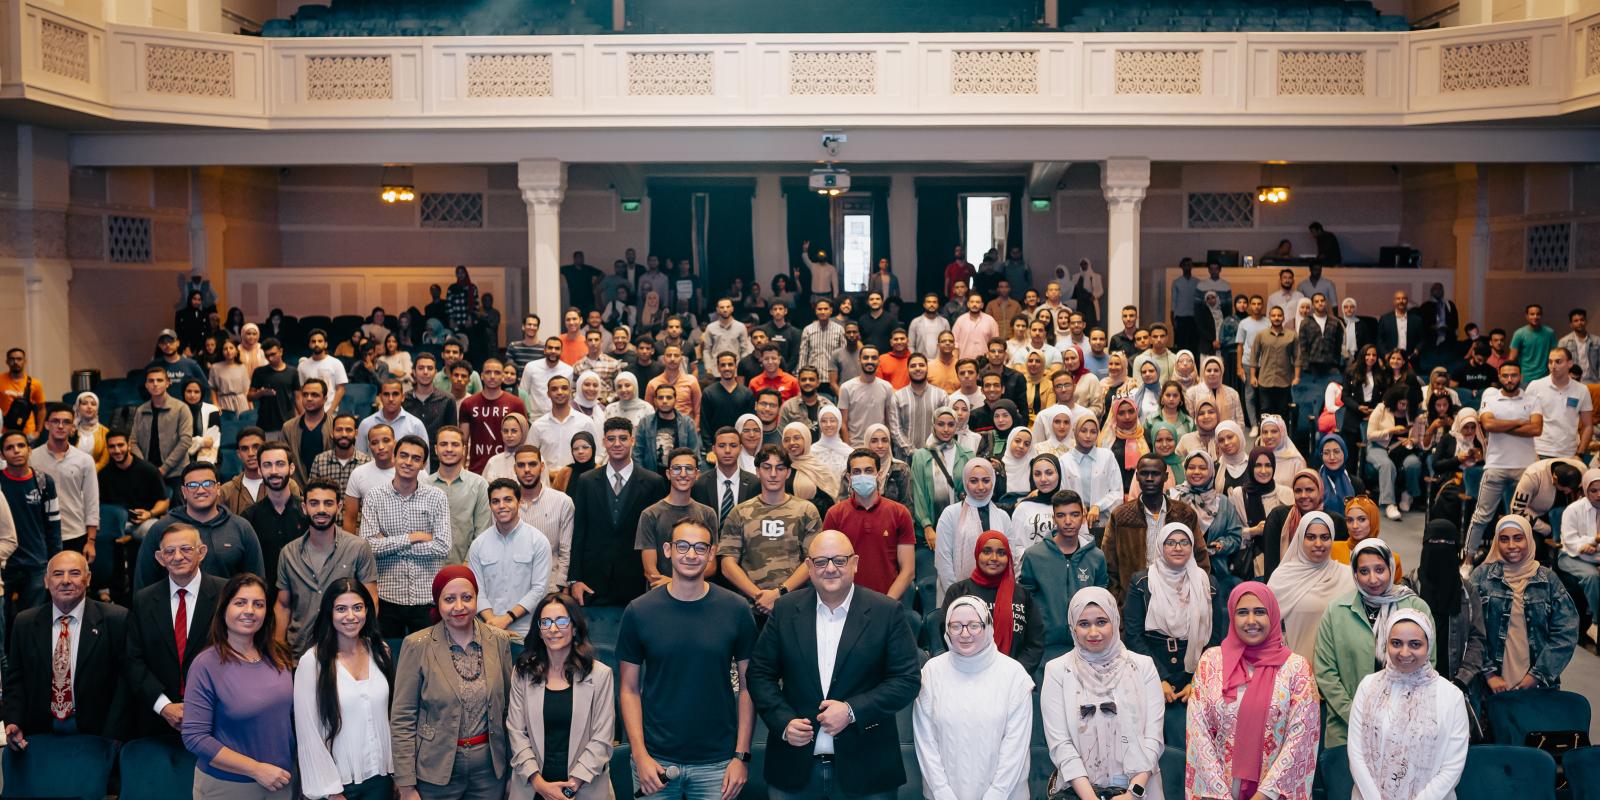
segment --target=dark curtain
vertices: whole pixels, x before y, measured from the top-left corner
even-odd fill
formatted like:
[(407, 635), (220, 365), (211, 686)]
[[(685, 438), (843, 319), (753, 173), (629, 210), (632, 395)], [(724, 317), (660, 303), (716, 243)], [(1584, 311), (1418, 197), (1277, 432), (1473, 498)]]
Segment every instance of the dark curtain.
[[(818, 250), (827, 251), (831, 260), (840, 270), (842, 283), (844, 270), (837, 257), (833, 239), (832, 199), (808, 189), (808, 177), (787, 177), (782, 179), (781, 186), (786, 198), (787, 240), (791, 273), (800, 266), (799, 250), (802, 243), (810, 240), (813, 259)], [(872, 225), (872, 265), (880, 258), (891, 257), (888, 203), (890, 183), (888, 178), (852, 176), (851, 194), (868, 194), (873, 200)]]
[(652, 180), (648, 189), (651, 201), (650, 236), (650, 252), (663, 259), (672, 258), (675, 262), (692, 257), (693, 220), (691, 198), (696, 192), (709, 194), (709, 229), (706, 245), (705, 271), (696, 277), (701, 294), (710, 303), (717, 288), (729, 286), (734, 278), (741, 278), (747, 285), (753, 278), (753, 180)]
[[(1010, 197), (1008, 244), (1022, 244), (1023, 193), (1026, 179), (1019, 177), (937, 177), (916, 179), (917, 221), (917, 296), (933, 291), (943, 296), (943, 269), (953, 259), (953, 247), (963, 243), (959, 198), (964, 194), (1004, 194)], [(976, 266), (982, 259), (982, 253), (966, 253), (965, 258)]]

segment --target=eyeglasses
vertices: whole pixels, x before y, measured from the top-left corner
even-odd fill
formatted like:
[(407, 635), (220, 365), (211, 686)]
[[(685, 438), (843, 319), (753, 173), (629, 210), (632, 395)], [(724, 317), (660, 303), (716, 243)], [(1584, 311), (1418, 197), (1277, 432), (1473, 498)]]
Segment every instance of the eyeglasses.
[(219, 482), (211, 478), (207, 480), (186, 482), (182, 484), (182, 488), (191, 490), (202, 489), (208, 489), (216, 487)]
[(692, 550), (697, 556), (706, 556), (710, 551), (712, 546), (708, 543), (702, 542), (689, 542), (681, 540), (676, 540), (671, 543), (676, 553), (680, 555), (686, 555)]
[(564, 630), (571, 626), (571, 619), (567, 615), (553, 618), (540, 618), (538, 621), (538, 626), (540, 630), (549, 630), (552, 628)]
[(980, 621), (973, 622), (951, 622), (946, 624), (946, 631), (952, 636), (964, 634), (975, 635), (979, 633), (986, 627), (984, 623)]
[(168, 546), (161, 549), (160, 553), (169, 558), (180, 553), (187, 557), (197, 552), (197, 547), (192, 545)]
[(1093, 716), (1097, 710), (1101, 713), (1108, 716), (1113, 716), (1117, 714), (1117, 708), (1115, 702), (1108, 701), (1099, 704), (1098, 706), (1091, 704), (1079, 706), (1080, 715), (1080, 719), (1086, 719)]
[(697, 471), (696, 465), (671, 465), (667, 471), (672, 474), (691, 474)]
[(835, 567), (841, 569), (845, 568), (856, 555), (851, 555), (810, 558), (808, 560), (813, 569), (821, 571), (831, 564)]
[(1178, 549), (1187, 549), (1193, 546), (1192, 542), (1187, 539), (1168, 539), (1163, 542), (1163, 547)]

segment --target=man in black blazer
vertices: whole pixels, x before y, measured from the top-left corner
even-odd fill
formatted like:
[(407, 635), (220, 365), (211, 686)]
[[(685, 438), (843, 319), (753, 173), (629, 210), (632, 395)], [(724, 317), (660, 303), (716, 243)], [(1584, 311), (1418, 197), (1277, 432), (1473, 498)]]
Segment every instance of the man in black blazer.
[(1446, 348), (1455, 343), (1459, 326), (1459, 314), (1456, 304), (1445, 297), (1443, 284), (1435, 282), (1430, 288), (1430, 298), (1419, 307), (1418, 313), (1427, 332), (1425, 341), (1421, 343), (1424, 350), (1437, 350)]
[(747, 673), (752, 698), (769, 731), (764, 776), (774, 798), (820, 798), (828, 796), (824, 787), (860, 800), (892, 800), (905, 781), (895, 714), (913, 703), (920, 688), (919, 659), (914, 637), (899, 603), (853, 582), (858, 560), (849, 539), (837, 531), (823, 531), (809, 545), (811, 585), (780, 597), (757, 644)]
[[(1399, 348), (1405, 353), (1408, 361), (1414, 364), (1421, 347), (1430, 334), (1424, 326), (1423, 318), (1417, 311), (1409, 307), (1409, 294), (1404, 290), (1397, 290), (1394, 295), (1394, 311), (1379, 318), (1379, 337), (1378, 346), (1382, 357)], [(1404, 336), (1400, 332), (1399, 319), (1405, 319)]]
[(717, 512), (718, 520), (723, 520), (736, 504), (759, 494), (762, 489), (755, 475), (739, 468), (739, 457), (742, 450), (738, 433), (733, 427), (723, 427), (716, 431), (711, 449), (715, 460), (711, 468), (702, 472), (691, 487), (691, 498)]
[[(207, 550), (194, 527), (177, 523), (166, 529), (157, 545), (156, 558), (166, 570), (167, 580), (140, 589), (132, 598), (127, 646), (127, 681), (131, 698), (135, 736), (176, 735), (182, 725), (185, 678), (195, 656), (204, 649), (220, 593), (227, 582), (218, 577), (205, 574), (199, 569)], [(181, 652), (176, 632), (180, 598), (185, 619), (185, 635)]]
[[(4, 675), (3, 707), (6, 743), (14, 750), (26, 750), (29, 736), (60, 734), (90, 734), (122, 739), (126, 688), (119, 669), (126, 645), (127, 611), (117, 606), (86, 598), (90, 575), (88, 563), (80, 553), (68, 550), (56, 554), (46, 565), (45, 583), (51, 602), (20, 612), (9, 636), (9, 659)], [(58, 686), (55, 659), (58, 652), (64, 662)]]
[(571, 558), (568, 571), (568, 593), (585, 607), (616, 607), (620, 619), (620, 608), (644, 592), (646, 585), (641, 561), (633, 546), (641, 512), (667, 495), (668, 485), (663, 477), (632, 462), (634, 436), (632, 423), (623, 416), (606, 420), (602, 437), (607, 463), (580, 476), (568, 489), (575, 508)]

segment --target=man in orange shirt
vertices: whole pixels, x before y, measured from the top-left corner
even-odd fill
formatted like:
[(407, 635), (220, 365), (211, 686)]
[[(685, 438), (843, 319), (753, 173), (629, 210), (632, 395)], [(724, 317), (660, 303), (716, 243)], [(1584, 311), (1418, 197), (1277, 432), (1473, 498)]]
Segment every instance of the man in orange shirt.
[(798, 379), (793, 375), (781, 369), (781, 353), (775, 345), (765, 344), (756, 352), (762, 367), (762, 372), (751, 378), (748, 384), (752, 393), (758, 393), (766, 388), (780, 392), (782, 401), (786, 402), (799, 394), (800, 390)]
[(568, 308), (563, 317), (564, 330), (560, 335), (562, 346), (561, 362), (571, 365), (588, 356), (588, 349), (585, 333), (582, 329), (583, 321), (581, 314), (576, 308)]
[(929, 359), (928, 382), (951, 394), (960, 387), (957, 364), (959, 360), (955, 351), (955, 341), (953, 333), (947, 330), (939, 333), (937, 337), (937, 356)]
[(46, 400), (41, 382), (26, 373), (26, 354), (22, 348), (11, 348), (6, 352), (7, 372), (0, 380), (0, 412), (4, 418), (6, 428), (21, 429), (31, 437), (37, 434), (42, 427)]
[(879, 361), (877, 373), (879, 378), (887, 381), (897, 390), (909, 384), (908, 361), (912, 354), (908, 346), (909, 338), (905, 328), (897, 327), (891, 332), (889, 350), (883, 353)]
[(701, 389), (696, 378), (684, 368), (684, 357), (681, 344), (667, 344), (663, 351), (662, 361), (664, 368), (663, 372), (647, 384), (644, 400), (653, 404), (655, 388), (662, 385), (674, 386), (676, 390), (676, 408), (681, 413), (687, 414), (698, 423), (700, 409)]

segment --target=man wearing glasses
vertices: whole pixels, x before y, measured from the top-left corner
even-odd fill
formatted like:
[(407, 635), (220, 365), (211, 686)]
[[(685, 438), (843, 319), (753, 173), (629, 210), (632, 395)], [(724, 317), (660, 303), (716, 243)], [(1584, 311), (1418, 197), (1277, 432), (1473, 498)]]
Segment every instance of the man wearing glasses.
[[(709, 507), (692, 499), (691, 494), (698, 475), (699, 459), (696, 450), (685, 447), (671, 449), (663, 461), (669, 489), (667, 497), (651, 505), (641, 512), (636, 530), (634, 547), (639, 552), (646, 580), (652, 588), (666, 584), (670, 579), (670, 560), (662, 546), (670, 541), (672, 531), (682, 520), (691, 520), (704, 526), (709, 530), (717, 530), (719, 523), (715, 512)], [(713, 559), (707, 567), (708, 576), (716, 573), (716, 563)], [(657, 402), (661, 401), (662, 394), (657, 392)]]
[(207, 462), (192, 462), (184, 468), (179, 482), (185, 506), (173, 510), (158, 522), (141, 544), (135, 567), (134, 591), (158, 583), (167, 577), (167, 570), (156, 560), (156, 552), (165, 530), (175, 524), (181, 523), (194, 526), (209, 554), (200, 565), (203, 572), (226, 580), (240, 573), (266, 574), (263, 553), (256, 533), (246, 520), (230, 513), (218, 504), (219, 483), (215, 466)]
[(185, 523), (168, 526), (159, 538), (156, 560), (166, 569), (167, 580), (141, 589), (133, 596), (129, 617), (126, 677), (135, 708), (142, 709), (135, 723), (138, 736), (176, 735), (182, 728), (185, 679), (193, 659), (204, 649), (219, 596), (226, 581), (200, 572), (207, 553), (197, 530)]
[(475, 537), (468, 551), (466, 562), (476, 577), (479, 587), (478, 618), (487, 624), (510, 632), (517, 643), (525, 642), (532, 624), (531, 614), (536, 613), (539, 599), (545, 595), (551, 572), (551, 547), (546, 535), (520, 518), (522, 487), (514, 480), (501, 478), (489, 483), (487, 490), (488, 502), (493, 524)]
[(807, 545), (822, 529), (820, 516), (812, 503), (786, 494), (785, 487), (791, 471), (791, 459), (787, 451), (775, 445), (764, 445), (757, 458), (756, 469), (761, 488), (759, 495), (736, 505), (722, 525), (717, 554), (728, 582), (747, 597), (759, 619), (765, 621), (779, 598), (807, 584), (809, 576), (805, 555)]
[(68, 441), (74, 425), (74, 411), (63, 403), (48, 403), (44, 412), (47, 435), (45, 447), (32, 450), (29, 460), (30, 467), (54, 479), (61, 522), (62, 549), (80, 551), (91, 565), (95, 562), (96, 537), (99, 526), (100, 497), (94, 458)]

